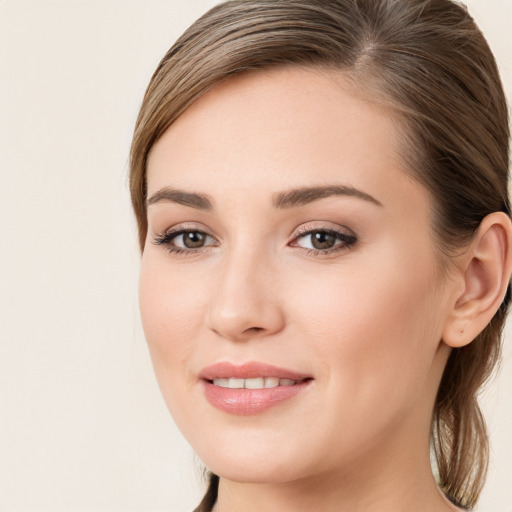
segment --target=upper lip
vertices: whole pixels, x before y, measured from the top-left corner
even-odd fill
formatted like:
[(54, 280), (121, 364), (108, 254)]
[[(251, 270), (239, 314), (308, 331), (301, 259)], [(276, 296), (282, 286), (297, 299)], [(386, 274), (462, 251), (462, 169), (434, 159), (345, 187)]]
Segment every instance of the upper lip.
[(264, 363), (256, 362), (249, 362), (241, 364), (234, 364), (230, 362), (219, 362), (205, 368), (199, 374), (200, 379), (211, 381), (215, 379), (226, 378), (241, 378), (246, 379), (262, 377), (276, 377), (282, 379), (288, 379), (298, 381), (311, 378), (312, 376), (292, 370)]

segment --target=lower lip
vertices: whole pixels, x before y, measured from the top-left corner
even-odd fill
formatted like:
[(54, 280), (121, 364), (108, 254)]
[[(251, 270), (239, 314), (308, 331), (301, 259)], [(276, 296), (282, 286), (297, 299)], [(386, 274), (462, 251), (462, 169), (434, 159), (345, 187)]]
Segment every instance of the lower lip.
[(306, 389), (311, 381), (307, 380), (291, 386), (278, 386), (273, 388), (255, 389), (234, 389), (217, 386), (208, 381), (204, 381), (204, 390), (206, 398), (210, 404), (220, 410), (231, 414), (243, 416), (252, 415), (264, 412), (270, 408), (296, 396)]

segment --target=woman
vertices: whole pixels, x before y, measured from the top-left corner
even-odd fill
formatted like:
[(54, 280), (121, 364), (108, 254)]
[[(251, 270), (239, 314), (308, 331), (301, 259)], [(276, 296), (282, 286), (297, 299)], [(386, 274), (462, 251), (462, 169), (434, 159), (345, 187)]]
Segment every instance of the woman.
[(449, 0), (236, 0), (216, 6), (185, 32), (163, 59), (149, 84), (136, 126), (131, 153), (131, 196), (138, 223), (141, 251), (140, 304), (143, 323), (157, 378), (168, 406), (183, 433), (211, 472), (208, 492), (196, 511), (443, 511), (473, 508), (483, 485), (488, 461), (487, 435), (475, 395), (498, 361), (512, 262), (512, 231), (507, 193), (509, 142), (507, 108), (496, 65), (487, 43), (464, 7)]

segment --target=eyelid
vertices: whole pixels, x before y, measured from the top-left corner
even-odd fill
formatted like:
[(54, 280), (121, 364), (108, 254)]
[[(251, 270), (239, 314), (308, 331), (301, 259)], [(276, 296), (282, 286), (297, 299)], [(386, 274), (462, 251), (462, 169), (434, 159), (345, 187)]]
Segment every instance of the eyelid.
[(348, 237), (352, 237), (357, 238), (355, 233), (347, 227), (342, 225), (333, 225), (329, 223), (306, 223), (295, 230), (292, 236), (293, 239), (300, 237), (300, 236), (314, 232), (323, 231), (337, 233), (339, 233)]
[(186, 232), (195, 231), (203, 233), (213, 238), (218, 239), (218, 237), (212, 233), (210, 229), (200, 223), (192, 223), (187, 222), (183, 223), (177, 224), (165, 229), (158, 233), (153, 231), (153, 237), (161, 237), (167, 235), (175, 235), (179, 233)]

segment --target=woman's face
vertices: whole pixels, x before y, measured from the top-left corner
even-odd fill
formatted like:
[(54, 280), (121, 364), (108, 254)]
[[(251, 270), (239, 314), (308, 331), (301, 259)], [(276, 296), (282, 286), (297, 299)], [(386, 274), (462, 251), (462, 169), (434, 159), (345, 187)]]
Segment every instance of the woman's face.
[(196, 102), (170, 127), (152, 149), (148, 165), (148, 234), (142, 260), (140, 283), (140, 305), (145, 333), (162, 393), (181, 431), (208, 467), (221, 476), (239, 481), (282, 482), (364, 467), (367, 460), (377, 469), (395, 453), (428, 455), (430, 415), (448, 349), (440, 342), (450, 303), (450, 283), (442, 275), (433, 244), (429, 196), (424, 188), (405, 174), (396, 119), (389, 112), (353, 95), (340, 73), (292, 68), (243, 75), (225, 82)]

